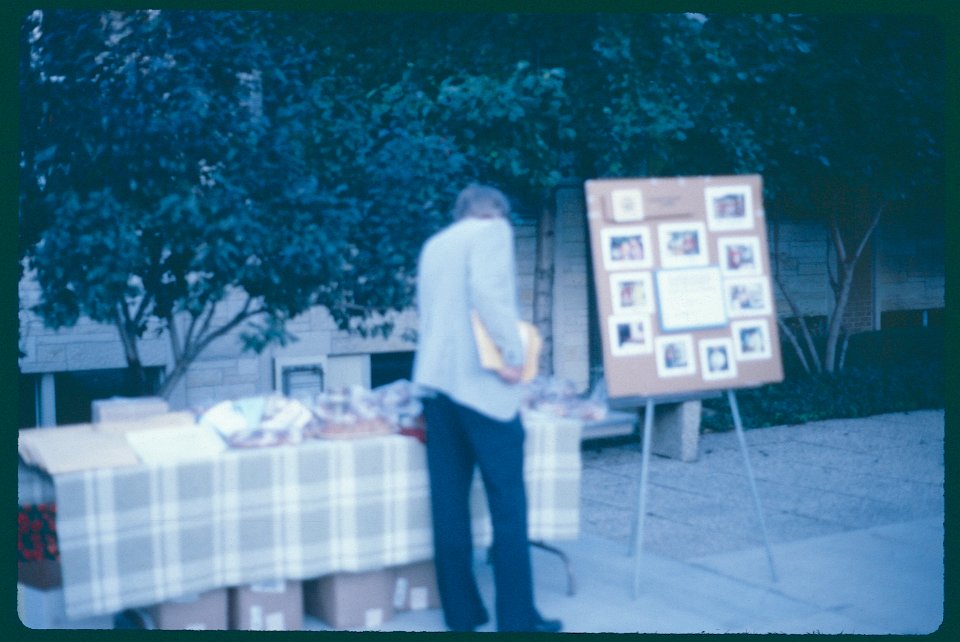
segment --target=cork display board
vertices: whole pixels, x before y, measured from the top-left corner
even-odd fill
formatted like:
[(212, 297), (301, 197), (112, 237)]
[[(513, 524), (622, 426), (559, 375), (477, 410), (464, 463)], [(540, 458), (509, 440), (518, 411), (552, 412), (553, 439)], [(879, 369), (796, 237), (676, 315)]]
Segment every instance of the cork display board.
[(783, 373), (762, 198), (762, 178), (758, 175), (589, 180), (585, 184), (587, 211), (606, 382), (610, 399), (673, 397), (702, 392), (757, 386), (783, 380)]

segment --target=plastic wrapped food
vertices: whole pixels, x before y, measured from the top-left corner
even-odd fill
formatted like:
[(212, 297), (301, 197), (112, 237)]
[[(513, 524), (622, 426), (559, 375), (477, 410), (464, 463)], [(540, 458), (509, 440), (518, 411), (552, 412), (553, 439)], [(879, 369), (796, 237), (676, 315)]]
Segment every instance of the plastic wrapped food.
[(266, 447), (301, 443), (304, 433), (316, 420), (310, 410), (299, 401), (276, 394), (265, 396), (249, 397), (231, 401), (226, 401), (215, 405), (202, 414), (199, 423), (214, 428), (229, 446), (237, 448)]
[(579, 419), (583, 421), (595, 421), (605, 419), (608, 409), (601, 380), (588, 397), (578, 394), (575, 384), (568, 380), (550, 377), (538, 377), (525, 386), (525, 391), (522, 403), (524, 409), (538, 411), (561, 417)]
[(310, 438), (349, 438), (388, 434), (395, 431), (396, 426), (389, 421), (380, 408), (378, 397), (368, 390), (360, 386), (354, 386), (347, 389), (340, 389), (317, 395), (312, 410), (318, 422), (305, 431), (304, 436)]

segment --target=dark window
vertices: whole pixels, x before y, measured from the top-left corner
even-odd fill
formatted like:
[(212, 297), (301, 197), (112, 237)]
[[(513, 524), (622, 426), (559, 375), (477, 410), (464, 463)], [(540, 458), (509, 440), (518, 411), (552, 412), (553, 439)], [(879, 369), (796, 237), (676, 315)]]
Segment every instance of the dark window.
[(922, 326), (923, 314), (921, 310), (893, 310), (891, 311), (885, 311), (881, 313), (881, 329), (904, 327), (917, 327)]
[(893, 328), (943, 326), (944, 322), (944, 309), (942, 308), (925, 310), (921, 309), (907, 310), (895, 310), (885, 311), (881, 313), (881, 329)]
[(36, 427), (39, 422), (39, 410), (38, 406), (40, 397), (40, 380), (41, 376), (38, 374), (20, 374), (19, 379), (19, 428)]
[[(128, 369), (111, 369), (89, 370), (54, 373), (57, 425), (90, 422), (92, 417), (91, 405), (94, 400), (110, 398), (116, 396), (143, 396), (137, 394), (137, 387)], [(149, 395), (159, 388), (164, 370), (162, 367), (147, 367), (145, 371)]]
[(375, 388), (402, 379), (411, 380), (414, 355), (413, 351), (377, 353), (371, 354), (371, 387)]

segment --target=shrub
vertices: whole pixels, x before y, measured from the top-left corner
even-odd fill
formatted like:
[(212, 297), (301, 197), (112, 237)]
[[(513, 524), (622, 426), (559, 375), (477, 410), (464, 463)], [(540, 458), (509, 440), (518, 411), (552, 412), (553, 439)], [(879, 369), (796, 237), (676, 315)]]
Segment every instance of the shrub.
[[(843, 371), (833, 374), (807, 375), (788, 371), (784, 382), (737, 391), (737, 400), (744, 429), (796, 424), (826, 419), (859, 417), (894, 412), (943, 407), (945, 402), (943, 343), (943, 328), (898, 328), (891, 331), (872, 332), (852, 338), (847, 366)], [(725, 431), (734, 429), (733, 418), (725, 395), (704, 400), (701, 427), (703, 431)]]

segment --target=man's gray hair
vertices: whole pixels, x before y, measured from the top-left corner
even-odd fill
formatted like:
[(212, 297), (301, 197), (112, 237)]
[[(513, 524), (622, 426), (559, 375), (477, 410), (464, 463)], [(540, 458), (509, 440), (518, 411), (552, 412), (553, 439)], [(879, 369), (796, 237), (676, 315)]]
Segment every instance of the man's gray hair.
[(509, 199), (499, 190), (489, 186), (473, 183), (462, 190), (458, 196), (454, 207), (453, 216), (454, 220), (459, 220), (470, 217), (475, 218), (507, 218), (510, 211)]

